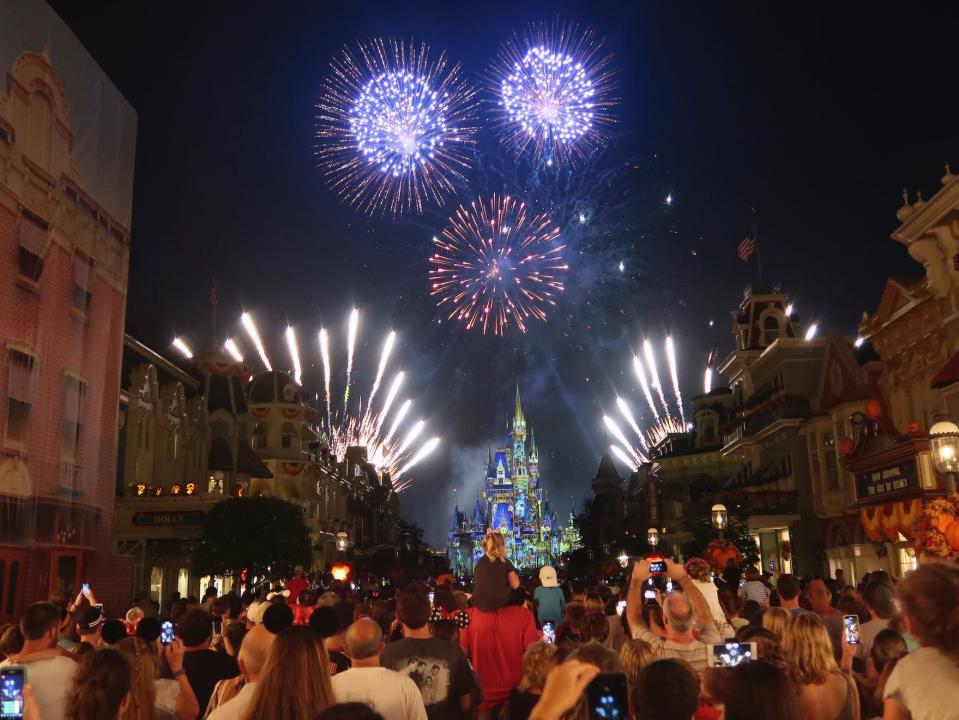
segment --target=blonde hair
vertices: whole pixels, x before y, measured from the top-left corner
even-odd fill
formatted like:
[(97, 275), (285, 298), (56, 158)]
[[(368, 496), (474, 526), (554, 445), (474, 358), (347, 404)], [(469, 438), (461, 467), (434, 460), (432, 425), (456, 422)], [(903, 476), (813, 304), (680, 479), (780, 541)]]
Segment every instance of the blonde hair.
[(904, 614), (911, 619), (912, 632), (923, 647), (935, 647), (948, 656), (955, 662), (959, 663), (959, 568), (954, 564), (942, 562), (930, 562), (921, 565), (898, 584), (897, 595), (902, 603)]
[(490, 528), (486, 533), (483, 543), (484, 552), (487, 558), (492, 561), (506, 561), (506, 550), (504, 536), (499, 532)]
[(630, 690), (634, 687), (642, 670), (651, 662), (656, 659), (652, 646), (644, 640), (632, 639), (623, 644), (619, 653), (620, 658)]
[(762, 627), (772, 632), (781, 640), (785, 633), (786, 627), (790, 619), (791, 615), (789, 611), (781, 607), (770, 607), (765, 610), (762, 615)]
[(833, 646), (825, 625), (814, 613), (799, 613), (790, 618), (784, 633), (782, 645), (790, 665), (792, 679), (798, 684), (822, 684), (826, 682), (830, 674), (840, 671), (835, 659)]
[(552, 645), (539, 641), (528, 646), (522, 658), (523, 678), (518, 689), (522, 691), (533, 689), (541, 690), (545, 686), (546, 677), (552, 668), (558, 664), (557, 650), (556, 645)]
[(156, 720), (156, 698), (155, 665), (151, 648), (145, 641), (138, 637), (129, 637), (122, 640), (116, 645), (116, 649), (125, 657), (132, 670), (132, 682), (130, 696), (130, 701), (122, 715), (122, 720)]
[(312, 720), (319, 713), (336, 703), (330, 678), (329, 658), (323, 643), (315, 638), (308, 626), (293, 626), (279, 633), (274, 640), (244, 720), (272, 720), (277, 717), (286, 720)]

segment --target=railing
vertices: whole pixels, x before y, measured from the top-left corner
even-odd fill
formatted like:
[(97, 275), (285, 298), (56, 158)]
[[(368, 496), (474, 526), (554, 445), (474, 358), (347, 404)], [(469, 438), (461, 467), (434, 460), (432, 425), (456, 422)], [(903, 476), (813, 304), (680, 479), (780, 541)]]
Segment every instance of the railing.
[(803, 419), (810, 416), (810, 408), (808, 399), (797, 396), (784, 396), (782, 401), (769, 409), (759, 414), (748, 416), (737, 424), (731, 431), (723, 436), (723, 445), (726, 446), (743, 438), (757, 434), (776, 422), (786, 419)]
[(76, 497), (80, 497), (84, 494), (82, 487), (82, 468), (74, 463), (66, 462), (60, 463), (59, 486), (59, 490), (60, 494)]

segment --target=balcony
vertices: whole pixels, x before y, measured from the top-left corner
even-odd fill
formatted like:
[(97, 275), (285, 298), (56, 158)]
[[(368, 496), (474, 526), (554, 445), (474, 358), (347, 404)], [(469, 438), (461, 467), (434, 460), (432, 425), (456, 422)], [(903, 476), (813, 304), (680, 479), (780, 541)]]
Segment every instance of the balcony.
[(799, 424), (811, 414), (808, 398), (780, 394), (745, 409), (740, 413), (740, 418), (730, 430), (723, 435), (723, 453), (727, 453), (735, 449), (738, 445), (752, 437), (772, 431), (775, 425), (784, 421), (795, 421), (787, 424)]
[(60, 467), (58, 495), (77, 498), (84, 496), (84, 492), (82, 486), (82, 469), (80, 466), (70, 462), (61, 462)]

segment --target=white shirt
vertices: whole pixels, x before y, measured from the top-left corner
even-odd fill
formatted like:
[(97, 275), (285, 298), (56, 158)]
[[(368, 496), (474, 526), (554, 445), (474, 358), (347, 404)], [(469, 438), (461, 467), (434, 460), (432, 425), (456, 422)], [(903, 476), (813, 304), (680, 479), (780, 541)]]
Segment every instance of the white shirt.
[(856, 656), (862, 659), (870, 658), (869, 657), (877, 635), (883, 630), (889, 627), (890, 619), (875, 618), (860, 625), (860, 644), (857, 650)]
[[(61, 656), (30, 662), (28, 655), (23, 665), (27, 668), (26, 680), (31, 686), (39, 708), (40, 716), (44, 720), (64, 720), (65, 706), (72, 691), (78, 664), (73, 659)], [(0, 667), (15, 664), (9, 660), (0, 663)]]
[(354, 667), (331, 677), (334, 694), (338, 702), (360, 702), (369, 705), (386, 720), (428, 720), (421, 692), (415, 682), (410, 678), (390, 669), (379, 667)]
[(912, 720), (959, 720), (959, 664), (936, 648), (923, 647), (899, 660), (889, 677), (884, 692), (884, 698), (894, 698), (911, 716)]
[(254, 693), (257, 686), (256, 682), (247, 682), (232, 699), (222, 704), (207, 717), (207, 720), (240, 720), (245, 714), (250, 705)]

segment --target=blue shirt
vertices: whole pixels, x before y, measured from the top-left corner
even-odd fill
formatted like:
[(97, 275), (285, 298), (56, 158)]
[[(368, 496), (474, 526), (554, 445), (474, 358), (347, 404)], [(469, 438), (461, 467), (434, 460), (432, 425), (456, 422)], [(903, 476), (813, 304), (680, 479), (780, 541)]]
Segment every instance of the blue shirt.
[(541, 626), (544, 622), (551, 621), (557, 624), (561, 623), (563, 619), (565, 601), (565, 597), (561, 588), (557, 587), (548, 587), (540, 586), (535, 589), (534, 594), (534, 598), (537, 604), (537, 618)]

